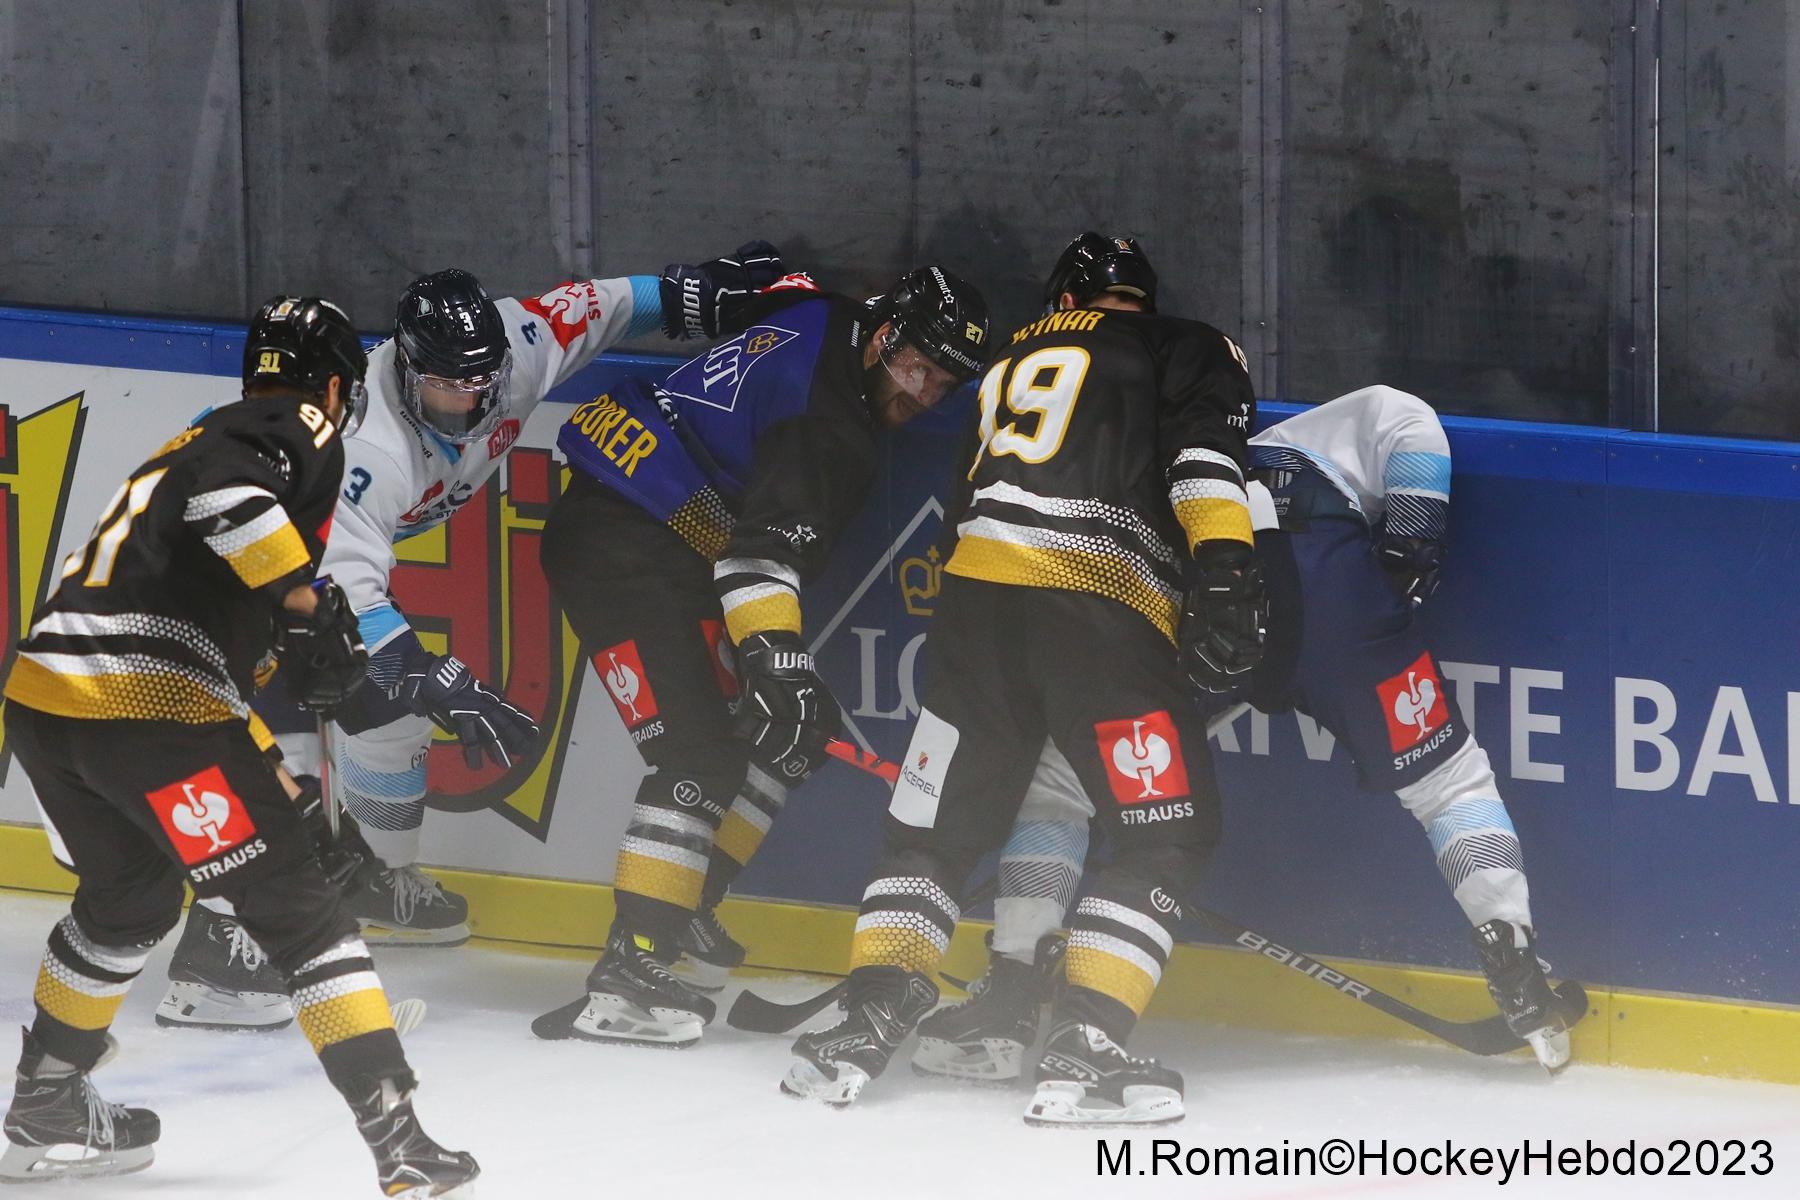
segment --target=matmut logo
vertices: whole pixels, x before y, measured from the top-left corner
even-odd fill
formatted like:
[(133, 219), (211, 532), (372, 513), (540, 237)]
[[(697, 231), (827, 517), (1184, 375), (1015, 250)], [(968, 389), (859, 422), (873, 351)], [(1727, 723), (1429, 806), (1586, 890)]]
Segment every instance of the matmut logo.
[(1443, 685), (1435, 664), (1427, 651), (1402, 671), (1377, 685), (1377, 690), (1387, 723), (1392, 750), (1398, 753), (1423, 741), (1450, 719)]

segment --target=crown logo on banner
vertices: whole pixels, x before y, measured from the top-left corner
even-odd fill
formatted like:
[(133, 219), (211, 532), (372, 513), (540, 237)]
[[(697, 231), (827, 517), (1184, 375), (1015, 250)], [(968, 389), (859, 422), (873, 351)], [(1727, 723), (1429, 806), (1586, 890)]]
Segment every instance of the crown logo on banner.
[(930, 617), (934, 609), (932, 602), (939, 593), (943, 568), (937, 547), (931, 546), (924, 557), (913, 557), (902, 561), (899, 568), (899, 581), (902, 598), (907, 612), (913, 616)]

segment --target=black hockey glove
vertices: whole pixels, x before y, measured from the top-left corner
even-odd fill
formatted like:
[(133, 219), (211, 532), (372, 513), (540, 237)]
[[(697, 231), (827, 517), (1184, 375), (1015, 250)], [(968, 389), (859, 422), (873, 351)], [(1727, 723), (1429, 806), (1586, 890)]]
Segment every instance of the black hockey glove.
[(328, 715), (354, 692), (364, 680), (369, 659), (360, 636), (358, 620), (341, 588), (327, 578), (313, 582), (318, 602), (308, 615), (283, 607), (276, 615), (276, 643), (281, 672), (293, 699), (310, 710)]
[(733, 327), (733, 315), (751, 296), (781, 279), (785, 272), (779, 249), (759, 239), (738, 247), (732, 254), (696, 265), (669, 264), (659, 278), (663, 331), (670, 338), (712, 338)]
[(435, 656), (420, 652), (408, 666), (399, 686), (398, 698), (414, 713), (425, 716), (460, 740), (469, 767), (480, 768), (484, 753), (501, 767), (511, 768), (516, 756), (528, 749), (538, 737), (539, 727), (529, 715), (483, 685), (460, 660), (451, 655)]
[(1253, 561), (1249, 547), (1231, 541), (1215, 548), (1202, 543), (1191, 566), (1179, 640), (1183, 667), (1193, 687), (1209, 692), (1227, 692), (1248, 681), (1247, 676), (1261, 661), (1265, 646), (1268, 606), (1260, 567)]
[(324, 798), (320, 778), (309, 775), (295, 775), (294, 780), (300, 789), (300, 795), (294, 800), (321, 867), (328, 881), (341, 890), (346, 886), (363, 862), (376, 859), (374, 853), (364, 840), (357, 824), (347, 812), (339, 812), (337, 819), (337, 830), (334, 835), (326, 805), (333, 802)]
[(1441, 540), (1392, 535), (1384, 533), (1377, 536), (1375, 548), (1376, 557), (1399, 593), (1414, 607), (1421, 605), (1438, 587), (1444, 549)]
[(840, 706), (814, 668), (814, 660), (797, 634), (777, 630), (751, 635), (737, 646), (741, 695), (734, 710), (735, 732), (751, 744), (751, 760), (785, 780), (799, 783), (827, 760), (825, 745), (842, 731)]

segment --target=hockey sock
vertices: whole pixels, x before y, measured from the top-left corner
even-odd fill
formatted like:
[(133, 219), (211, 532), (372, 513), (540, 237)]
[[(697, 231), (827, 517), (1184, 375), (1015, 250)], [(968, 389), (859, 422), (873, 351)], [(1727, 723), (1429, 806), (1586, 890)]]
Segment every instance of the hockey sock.
[(925, 875), (890, 874), (875, 879), (866, 889), (855, 928), (851, 952), (851, 971), (867, 966), (894, 966), (928, 975), (934, 971), (946, 950), (961, 912), (958, 905), (941, 885)]
[(1441, 874), (1473, 927), (1499, 917), (1517, 927), (1531, 927), (1528, 884), (1523, 870), (1522, 851), (1514, 826), (1502, 801), (1486, 754), (1471, 737), (1457, 753), (1417, 783), (1396, 793), (1426, 830)]
[[(1069, 986), (1057, 1007), (1058, 1017), (1075, 1017), (1099, 1026), (1117, 1041), (1127, 1036), (1154, 993), (1174, 944), (1173, 934), (1153, 900), (1160, 890), (1134, 881), (1107, 880), (1104, 873), (1093, 894), (1083, 898), (1076, 907), (1063, 969)], [(1179, 913), (1171, 903), (1167, 919), (1172, 925)]]
[(426, 758), (432, 726), (424, 717), (410, 717), (352, 735), (339, 735), (335, 740), (335, 767), (342, 804), (359, 825), (368, 845), (388, 867), (407, 866), (417, 862), (426, 790)]
[(1027, 963), (1033, 962), (1039, 939), (1062, 926), (1080, 879), (1088, 848), (1089, 830), (1085, 820), (1020, 820), (1016, 823), (1001, 853), (992, 952)]
[(750, 765), (744, 784), (725, 813), (715, 837), (700, 903), (701, 908), (715, 908), (760, 846), (785, 802), (787, 791), (785, 786), (755, 765)]
[(407, 1069), (386, 996), (362, 939), (348, 936), (304, 963), (292, 973), (291, 980), (298, 1023), (320, 1060), (328, 1077), (341, 1093), (354, 1100), (359, 1076), (389, 1076)]
[(102, 947), (89, 940), (69, 914), (51, 932), (34, 991), (37, 1013), (31, 1030), (48, 1053), (82, 1071), (91, 1070), (105, 1051), (106, 1033), (131, 984), (146, 963), (151, 946)]

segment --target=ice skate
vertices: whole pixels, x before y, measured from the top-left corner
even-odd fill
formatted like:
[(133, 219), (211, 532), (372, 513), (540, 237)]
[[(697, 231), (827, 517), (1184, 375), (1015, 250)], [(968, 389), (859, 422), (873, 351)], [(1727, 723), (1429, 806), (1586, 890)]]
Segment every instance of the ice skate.
[(971, 986), (968, 1000), (933, 1011), (919, 1026), (919, 1041), (911, 1062), (916, 1073), (982, 1081), (1006, 1081), (1020, 1077), (1023, 1057), (1036, 1040), (1042, 1004), (1049, 1001), (1066, 941), (1054, 932), (1040, 939), (1032, 964), (991, 953), (988, 972)]
[(0, 1155), (0, 1182), (34, 1182), (54, 1179), (116, 1175), (142, 1170), (151, 1164), (161, 1125), (155, 1112), (108, 1103), (96, 1093), (88, 1072), (46, 1069), (48, 1056), (31, 1032), (24, 1030), (24, 1050), (17, 1069), (14, 1099), (3, 1121), (5, 1149)]
[(680, 942), (681, 955), (670, 969), (691, 990), (710, 994), (721, 991), (729, 981), (731, 971), (744, 963), (746, 951), (721, 924), (714, 909), (704, 909), (695, 913), (681, 933)]
[(846, 1017), (831, 1029), (801, 1035), (792, 1046), (796, 1057), (780, 1087), (790, 1096), (812, 1098), (840, 1108), (853, 1103), (869, 1080), (881, 1074), (895, 1052), (939, 998), (938, 988), (925, 975), (891, 966), (862, 967), (851, 973), (843, 1002)]
[(535, 1035), (550, 1040), (569, 1037), (668, 1048), (684, 1048), (697, 1043), (716, 1010), (712, 1001), (687, 987), (672, 974), (648, 937), (614, 930), (601, 957), (588, 976), (588, 996), (542, 1016), (532, 1026)]
[(359, 1130), (375, 1157), (380, 1188), (389, 1200), (425, 1200), (438, 1197), (459, 1200), (475, 1196), (473, 1182), (481, 1172), (470, 1153), (445, 1150), (423, 1131), (413, 1111), (410, 1078), (403, 1084), (389, 1078), (371, 1083), (367, 1095), (350, 1103)]
[(359, 921), (365, 941), (371, 945), (451, 947), (465, 943), (470, 936), (467, 901), (461, 896), (446, 889), (416, 866), (385, 868), (377, 859), (361, 862), (345, 891), (346, 910)]
[[(1555, 1072), (1567, 1064), (1570, 1056), (1569, 1028), (1585, 1013), (1585, 1002), (1575, 1008), (1552, 989), (1547, 978), (1548, 966), (1536, 955), (1534, 930), (1497, 918), (1478, 927), (1473, 935), (1490, 994), (1514, 1033), (1524, 1040), (1547, 1071)], [(1523, 947), (1516, 944), (1521, 934), (1525, 941)]]
[(1058, 1025), (1050, 1035), (1037, 1067), (1037, 1088), (1023, 1119), (1031, 1125), (1074, 1127), (1163, 1125), (1185, 1117), (1181, 1074), (1150, 1059), (1129, 1055), (1100, 1028), (1072, 1020)]
[(295, 1014), (287, 982), (269, 961), (263, 951), (236, 920), (195, 903), (190, 910), (169, 967), (169, 985), (154, 1014), (158, 1025), (221, 1030), (280, 1030), (292, 1023)]

